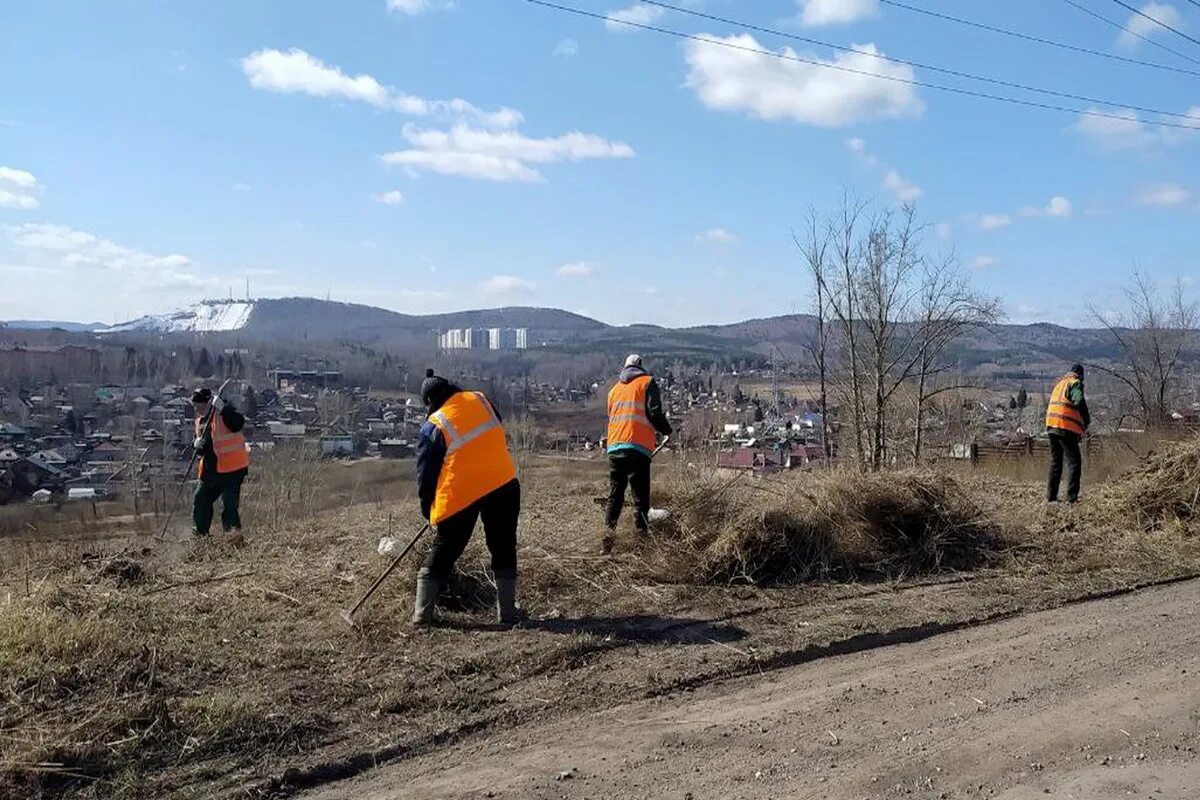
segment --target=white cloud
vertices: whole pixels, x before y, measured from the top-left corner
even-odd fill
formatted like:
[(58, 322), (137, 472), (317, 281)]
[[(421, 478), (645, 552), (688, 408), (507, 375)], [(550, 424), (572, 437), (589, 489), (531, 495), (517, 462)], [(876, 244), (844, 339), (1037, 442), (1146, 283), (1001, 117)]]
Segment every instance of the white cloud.
[[(1195, 137), (1200, 131), (1200, 106), (1194, 106), (1185, 111), (1186, 115), (1197, 120), (1193, 123), (1186, 120), (1172, 119), (1168, 121), (1195, 128), (1185, 129), (1148, 125), (1135, 110), (1127, 109), (1106, 110), (1102, 111), (1115, 117), (1100, 117), (1081, 114), (1074, 126), (1075, 130), (1089, 140), (1101, 150), (1114, 151), (1176, 145)], [(1088, 112), (1100, 112), (1102, 109), (1088, 108)]]
[(998, 258), (992, 256), (982, 255), (975, 258), (970, 267), (975, 270), (984, 270), (996, 266), (1000, 263)]
[(454, 6), (453, 0), (387, 0), (387, 7), (389, 11), (402, 13), (414, 16), (436, 9), (448, 9)]
[(884, 188), (892, 192), (900, 202), (906, 203), (915, 201), (922, 196), (923, 192), (921, 188), (902, 177), (895, 169), (889, 168), (886, 173), (883, 182)]
[(624, 22), (643, 25), (649, 25), (659, 20), (664, 14), (664, 8), (643, 3), (635, 3), (627, 8), (611, 12), (606, 15), (605, 24), (610, 31), (627, 32), (638, 30)]
[(1004, 214), (985, 214), (980, 217), (979, 224), (982, 230), (997, 230), (1011, 225), (1011, 217)]
[(33, 174), (27, 171), (12, 168), (5, 166), (0, 166), (0, 182), (8, 183), (22, 189), (34, 189), (37, 185), (37, 179)]
[[(0, 208), (27, 210), (37, 209), (40, 205), (38, 198), (30, 193), (38, 188), (37, 178), (30, 172), (5, 166), (0, 166)], [(16, 188), (16, 192), (5, 188), (5, 184)]]
[(949, 239), (953, 234), (953, 227), (948, 223), (942, 222), (935, 225), (935, 232), (939, 239)]
[(37, 198), (30, 195), (16, 193), (0, 188), (0, 208), (4, 208), (24, 210), (32, 210), (38, 208), (40, 204)]
[(564, 38), (556, 43), (553, 53), (553, 57), (569, 59), (573, 58), (578, 54), (579, 48), (578, 42), (571, 38)]
[(1067, 218), (1073, 215), (1073, 206), (1067, 198), (1060, 196), (1053, 196), (1045, 207), (1026, 206), (1021, 208), (1018, 213), (1023, 217), (1037, 217), (1041, 216)]
[(533, 295), (536, 291), (536, 282), (510, 275), (497, 275), (491, 277), (479, 285), (479, 291), (486, 297), (493, 299), (499, 299), (525, 297)]
[(30, 223), (9, 228), (12, 240), (17, 246), (25, 250), (54, 257), (67, 267), (92, 267), (116, 270), (148, 270), (177, 269), (191, 265), (190, 259), (180, 254), (158, 256), (106, 240), (89, 233), (56, 224)]
[[(873, 44), (853, 46), (862, 53), (840, 53), (831, 62), (814, 55), (798, 55), (788, 46), (777, 52), (760, 46), (753, 36), (744, 34), (725, 37), (704, 36), (729, 47), (689, 40), (685, 45), (685, 59), (689, 68), (686, 84), (707, 108), (725, 111), (740, 111), (765, 120), (787, 120), (827, 127), (843, 126), (865, 119), (918, 116), (924, 107), (913, 85), (901, 82), (915, 79), (912, 68), (867, 55), (878, 52)], [(763, 54), (773, 52), (782, 58)]]
[(714, 228), (706, 231), (697, 237), (697, 241), (704, 241), (712, 243), (729, 243), (736, 242), (738, 238), (735, 234), (723, 228)]
[(561, 265), (556, 269), (556, 273), (560, 276), (570, 278), (586, 278), (595, 275), (595, 267), (587, 262), (580, 261)]
[(1046, 215), (1056, 217), (1068, 217), (1072, 215), (1072, 205), (1069, 200), (1062, 196), (1053, 196), (1049, 202), (1045, 210)]
[(866, 19), (874, 18), (879, 15), (879, 7), (876, 0), (796, 0), (801, 10), (801, 21), (805, 26), (814, 27), (841, 24), (847, 24)]
[(545, 179), (531, 164), (580, 161), (586, 159), (630, 158), (636, 154), (629, 145), (576, 131), (554, 137), (532, 138), (515, 131), (498, 131), (475, 128), (460, 124), (447, 131), (424, 129), (409, 125), (405, 126), (403, 136), (413, 148), (386, 153), (380, 156), (385, 163), (443, 174), (506, 182), (539, 182)]
[[(1135, 49), (1142, 40), (1138, 37), (1147, 37), (1156, 33), (1162, 33), (1164, 29), (1140, 14), (1133, 13), (1124, 26), (1125, 30), (1120, 34), (1118, 41), (1124, 48)], [(1176, 8), (1168, 4), (1157, 2), (1147, 2), (1140, 9), (1142, 13), (1172, 27), (1179, 28), (1183, 27), (1183, 18)]]
[(253, 188), (252, 185), (245, 183), (236, 183), (231, 187), (233, 191), (243, 193), (252, 191)]
[(1180, 186), (1173, 184), (1155, 184), (1145, 186), (1138, 190), (1134, 199), (1137, 204), (1142, 206), (1171, 207), (1179, 206), (1188, 203), (1192, 196), (1190, 191)]
[(397, 190), (394, 190), (376, 194), (372, 196), (372, 201), (386, 205), (399, 205), (403, 200), (403, 194)]
[(467, 119), (489, 127), (506, 128), (519, 124), (524, 118), (518, 111), (505, 107), (492, 112), (485, 111), (462, 99), (430, 100), (399, 92), (384, 85), (371, 75), (365, 74), (350, 76), (337, 67), (327, 65), (303, 50), (294, 48), (286, 52), (273, 49), (259, 50), (242, 59), (241, 66), (253, 88), (280, 93), (299, 93), (317, 97), (346, 99), (415, 116), (431, 116)]

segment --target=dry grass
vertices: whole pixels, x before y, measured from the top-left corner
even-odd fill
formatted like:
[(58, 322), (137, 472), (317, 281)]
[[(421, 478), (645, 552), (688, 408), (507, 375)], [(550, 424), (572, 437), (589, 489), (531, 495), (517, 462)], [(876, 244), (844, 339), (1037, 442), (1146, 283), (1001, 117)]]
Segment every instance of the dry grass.
[(1174, 523), (1188, 523), (1200, 517), (1200, 435), (1182, 441), (1163, 444), (1160, 450), (1126, 476), (1112, 494), (1125, 518), (1131, 518), (1138, 528), (1155, 528)]
[[(1200, 538), (1184, 492), (1148, 494), (1153, 469), (1182, 486), (1196, 464), (1174, 451), (1076, 507), (1046, 508), (1039, 487), (978, 476), (961, 480), (926, 472), (870, 476), (813, 473), (765, 481), (721, 479), (681, 462), (660, 464), (655, 503), (673, 513), (648, 542), (635, 543), (626, 521), (613, 558), (595, 555), (603, 524), (592, 498), (605, 490), (603, 463), (531, 458), (521, 465), (525, 491), (520, 548), (522, 601), (540, 620), (521, 631), (502, 631), (489, 624), (493, 594), (481, 535), (472, 540), (441, 614), (450, 626), (417, 632), (407, 625), (416, 557), (368, 605), (360, 629), (347, 629), (337, 617), (386, 564), (374, 554), (378, 537), (389, 531), (404, 538), (420, 527), (410, 502), (354, 490), (344, 505), (328, 509), (330, 481), (348, 485), (346, 467), (258, 464), (247, 492), (249, 548), (233, 551), (213, 542), (165, 545), (141, 536), (114, 553), (58, 544), (0, 564), (0, 797), (143, 798), (262, 796), (281, 787), (255, 783), (290, 766), (400, 752), (466, 725), (504, 725), (539, 714), (572, 713), (659, 691), (688, 676), (752, 662), (759, 652), (845, 636), (865, 629), (980, 613), (1000, 602), (1006, 608), (1068, 597), (1084, 588), (1115, 586), (1200, 568)], [(981, 567), (998, 582), (931, 600), (917, 593), (889, 594), (896, 581)], [(351, 485), (389, 486), (410, 467), (398, 464)], [(802, 608), (812, 627), (796, 630), (794, 608)], [(861, 582), (891, 579), (869, 597)], [(1132, 502), (1151, 526), (1137, 529)], [(278, 499), (291, 489), (298, 513)], [(297, 480), (309, 485), (309, 496), (294, 493)]]
[(745, 581), (754, 583), (791, 582), (833, 577), (844, 579), (884, 578), (893, 579), (945, 569), (971, 569), (989, 562), (1003, 545), (996, 530), (953, 479), (932, 472), (918, 471), (871, 475), (837, 471), (799, 475), (769, 482), (696, 474), (673, 480), (659, 496), (673, 516), (655, 530), (654, 547), (666, 556), (659, 563), (660, 578), (701, 582)]

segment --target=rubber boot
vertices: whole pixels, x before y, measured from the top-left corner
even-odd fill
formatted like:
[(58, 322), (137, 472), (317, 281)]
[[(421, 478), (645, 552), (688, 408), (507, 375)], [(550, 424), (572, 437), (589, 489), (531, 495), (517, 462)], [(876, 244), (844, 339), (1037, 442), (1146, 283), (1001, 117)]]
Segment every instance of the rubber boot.
[(516, 624), (523, 618), (516, 601), (517, 583), (516, 570), (514, 569), (496, 571), (495, 577), (497, 592), (497, 622), (506, 625)]
[(434, 609), (440, 590), (439, 581), (425, 568), (421, 568), (418, 573), (412, 623), (420, 626), (431, 625), (434, 621)]

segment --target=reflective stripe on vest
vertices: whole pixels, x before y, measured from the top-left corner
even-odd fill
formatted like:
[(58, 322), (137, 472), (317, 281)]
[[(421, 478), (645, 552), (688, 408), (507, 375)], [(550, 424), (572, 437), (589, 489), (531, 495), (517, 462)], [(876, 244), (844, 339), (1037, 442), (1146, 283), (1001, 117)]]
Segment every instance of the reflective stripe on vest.
[(1085, 430), (1081, 413), (1069, 399), (1069, 392), (1074, 385), (1081, 380), (1073, 373), (1069, 373), (1057, 383), (1052, 392), (1047, 410), (1045, 423), (1047, 428), (1068, 431), (1082, 436)]
[(617, 445), (633, 445), (650, 453), (654, 450), (656, 439), (655, 430), (647, 416), (647, 394), (649, 385), (652, 379), (647, 375), (642, 375), (626, 384), (619, 383), (610, 390), (607, 405), (608, 411), (607, 444), (610, 449)]
[[(219, 474), (235, 472), (249, 467), (249, 455), (244, 435), (240, 432), (236, 433), (229, 431), (219, 414), (214, 413), (209, 433), (217, 459), (216, 470)], [(195, 435), (200, 436), (202, 429), (201, 419), (197, 418), (195, 422)], [(197, 475), (203, 476), (205, 462), (200, 458)]]
[(429, 419), (442, 433), (446, 441), (446, 454), (438, 479), (436, 491), (429, 519), (434, 525), (468, 507), (478, 500), (516, 478), (516, 469), (508, 450), (502, 425), (490, 403), (482, 393), (463, 391), (453, 395)]

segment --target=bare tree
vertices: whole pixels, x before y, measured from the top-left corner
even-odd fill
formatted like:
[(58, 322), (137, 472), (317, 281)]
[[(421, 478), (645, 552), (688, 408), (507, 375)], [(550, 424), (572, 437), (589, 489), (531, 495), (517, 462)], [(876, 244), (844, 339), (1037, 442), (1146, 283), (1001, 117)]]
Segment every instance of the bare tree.
[(805, 344), (818, 375), (821, 422), (821, 437), (825, 463), (829, 464), (831, 456), (828, 410), (828, 366), (830, 335), (830, 312), (827, 274), (830, 268), (827, 257), (827, 253), (834, 233), (829, 226), (821, 223), (815, 208), (810, 207), (806, 221), (805, 238), (802, 242), (793, 231), (793, 239), (802, 255), (814, 288), (813, 309), (816, 320), (816, 331), (813, 339)]
[[(935, 379), (948, 368), (943, 363), (947, 347), (969, 327), (996, 320), (1000, 314), (999, 302), (973, 292), (952, 255), (934, 263), (925, 257), (915, 208), (910, 205), (875, 215), (868, 223), (862, 222), (868, 206), (845, 196), (838, 216), (823, 229), (810, 211), (805, 240), (796, 241), (816, 286), (817, 333), (809, 348), (820, 377), (831, 375), (831, 353), (836, 354), (851, 412), (856, 457), (860, 467), (878, 471), (894, 460), (892, 421), (897, 404), (908, 408), (910, 395), (916, 408), (912, 455), (920, 458), (925, 408), (930, 397), (949, 389)], [(836, 346), (829, 333), (837, 334)]]
[(859, 324), (858, 292), (863, 244), (859, 240), (861, 219), (869, 204), (844, 192), (839, 215), (828, 227), (836, 261), (827, 271), (826, 278), (823, 282), (831, 311), (836, 321), (841, 340), (839, 346), (847, 361), (846, 384), (851, 413), (857, 463), (862, 469), (868, 462), (864, 437), (866, 415), (857, 328)]
[(1132, 390), (1146, 426), (1164, 424), (1170, 418), (1170, 404), (1177, 379), (1180, 358), (1194, 334), (1200, 314), (1197, 302), (1187, 300), (1182, 280), (1176, 281), (1169, 296), (1165, 298), (1144, 274), (1135, 271), (1131, 286), (1125, 290), (1128, 308), (1124, 313), (1110, 314), (1091, 307), (1092, 316), (1113, 336), (1122, 353), (1122, 362), (1114, 368), (1092, 365), (1117, 378)]
[(935, 387), (936, 378), (949, 368), (943, 361), (947, 347), (969, 329), (998, 321), (1002, 313), (999, 298), (983, 296), (974, 291), (958, 268), (957, 260), (951, 255), (925, 267), (918, 297), (917, 333), (919, 344), (916, 373), (915, 409), (912, 454), (914, 464), (919, 463), (922, 454), (924, 421), (927, 404), (936, 395), (962, 387), (960, 382)]

